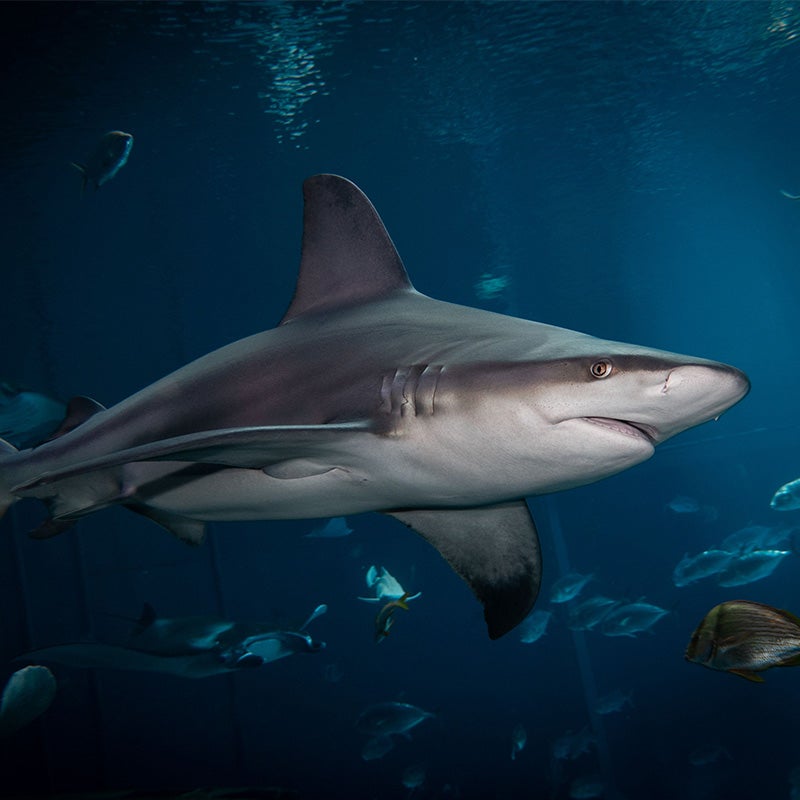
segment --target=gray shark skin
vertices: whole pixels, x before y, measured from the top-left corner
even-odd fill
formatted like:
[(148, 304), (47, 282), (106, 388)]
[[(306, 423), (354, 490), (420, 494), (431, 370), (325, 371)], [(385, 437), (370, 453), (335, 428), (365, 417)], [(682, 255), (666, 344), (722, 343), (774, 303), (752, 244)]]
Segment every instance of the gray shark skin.
[(107, 410), (84, 397), (55, 439), (21, 453), (6, 445), (0, 458), (0, 507), (24, 497), (38, 497), (47, 503), (51, 516), (33, 535), (43, 538), (59, 532), (84, 515), (113, 504), (123, 504), (193, 543), (203, 538), (203, 521), (337, 517), (378, 510), (396, 517), (432, 543), (483, 603), (490, 638), (498, 638), (524, 619), (536, 599), (542, 574), (538, 536), (524, 497), (577, 487), (612, 475), (650, 458), (656, 445), (689, 428), (715, 418), (745, 395), (750, 385), (744, 373), (720, 363), (596, 338), (579, 332), (431, 299), (415, 290), (379, 216), (365, 195), (353, 183), (334, 175), (318, 175), (306, 180), (302, 256), (295, 295), (279, 327), (239, 340), (194, 361)]

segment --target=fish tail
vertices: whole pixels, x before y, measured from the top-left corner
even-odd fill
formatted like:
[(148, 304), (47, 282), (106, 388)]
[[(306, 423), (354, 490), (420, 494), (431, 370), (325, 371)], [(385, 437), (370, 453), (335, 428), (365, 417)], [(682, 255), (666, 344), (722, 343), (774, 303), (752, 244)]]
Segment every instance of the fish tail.
[(18, 453), (17, 448), (0, 438), (0, 518), (3, 517), (8, 509), (17, 499), (10, 491), (13, 481), (8, 480), (11, 464)]
[(83, 165), (79, 163), (75, 162), (70, 162), (70, 165), (77, 169), (81, 173), (82, 177), (81, 195), (83, 195), (87, 185), (87, 168)]

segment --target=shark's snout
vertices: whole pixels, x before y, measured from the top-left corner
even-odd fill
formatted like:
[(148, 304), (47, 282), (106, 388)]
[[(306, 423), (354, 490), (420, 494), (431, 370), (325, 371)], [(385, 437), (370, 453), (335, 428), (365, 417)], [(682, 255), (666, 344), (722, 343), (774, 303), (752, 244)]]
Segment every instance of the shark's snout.
[(669, 371), (660, 392), (665, 401), (662, 419), (651, 421), (657, 432), (656, 441), (660, 442), (686, 429), (719, 417), (722, 413), (742, 399), (749, 392), (750, 382), (746, 375), (735, 367), (713, 363), (679, 365)]

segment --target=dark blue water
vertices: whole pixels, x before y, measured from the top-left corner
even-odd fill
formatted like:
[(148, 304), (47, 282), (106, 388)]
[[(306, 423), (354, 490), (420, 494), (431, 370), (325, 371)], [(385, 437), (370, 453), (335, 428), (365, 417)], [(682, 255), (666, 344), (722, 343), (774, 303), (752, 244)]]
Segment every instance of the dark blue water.
[[(432, 296), (736, 365), (750, 375), (753, 392), (721, 420), (679, 436), (643, 465), (598, 484), (530, 501), (542, 538), (546, 573), (539, 607), (554, 612), (546, 637), (526, 646), (515, 632), (491, 643), (471, 592), (428, 545), (392, 520), (373, 515), (348, 518), (354, 534), (334, 541), (303, 538), (318, 522), (217, 523), (202, 547), (188, 547), (145, 520), (116, 507), (90, 516), (61, 537), (37, 543), (24, 534), (42, 518), (36, 503), (20, 503), (3, 519), (0, 543), (0, 657), (9, 675), (18, 653), (63, 642), (124, 636), (145, 600), (166, 616), (204, 614), (298, 625), (319, 602), (330, 608), (312, 627), (328, 648), (241, 673), (194, 681), (148, 673), (54, 668), (60, 691), (48, 713), (3, 744), (1, 791), (39, 793), (238, 786), (280, 786), (302, 797), (406, 798), (403, 770), (424, 762), (427, 777), (414, 798), (564, 798), (574, 778), (598, 773), (610, 798), (789, 798), (789, 772), (800, 764), (795, 745), (800, 673), (774, 669), (762, 686), (686, 663), (682, 655), (694, 626), (713, 604), (740, 596), (800, 612), (797, 555), (788, 556), (769, 579), (725, 590), (711, 580), (676, 589), (670, 575), (682, 555), (707, 549), (746, 524), (792, 525), (799, 515), (769, 510), (776, 487), (800, 475), (797, 420), (800, 206), (779, 192), (799, 193), (800, 13), (789, 3), (596, 3), (0, 4), (0, 153), (3, 298), (0, 377), (64, 400), (82, 393), (109, 406), (194, 357), (278, 322), (291, 298), (299, 255), (303, 178), (322, 171), (348, 176), (368, 194), (387, 226), (418, 289)], [(573, 636), (563, 609), (548, 605), (549, 587), (567, 565), (595, 575), (591, 591), (657, 603), (671, 611), (647, 636), (611, 638), (595, 631)], [(437, 713), (380, 760), (363, 762), (355, 720), (364, 706), (400, 699)], [(410, 590), (424, 592), (379, 647), (372, 642), (374, 608), (357, 601), (369, 564), (384, 565)], [(136, 137), (129, 162), (109, 184), (80, 196), (80, 175), (71, 168), (112, 128)], [(552, 760), (554, 741), (591, 723), (598, 747), (570, 762)], [(633, 705), (600, 719), (588, 710), (593, 695), (613, 689), (632, 691)], [(674, 514), (665, 507), (676, 495), (691, 495), (715, 514)], [(705, 743), (725, 748), (713, 764), (693, 765), (689, 755)], [(526, 748), (511, 761), (511, 732), (520, 722), (528, 732)], [(475, 292), (481, 277), (500, 278), (506, 288), (491, 298)]]

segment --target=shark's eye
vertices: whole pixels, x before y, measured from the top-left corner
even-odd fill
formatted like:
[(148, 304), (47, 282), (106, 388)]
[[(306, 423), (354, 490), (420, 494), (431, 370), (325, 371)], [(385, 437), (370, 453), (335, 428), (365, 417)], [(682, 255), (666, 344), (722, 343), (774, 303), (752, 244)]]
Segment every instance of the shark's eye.
[(600, 360), (593, 363), (590, 368), (591, 375), (596, 378), (605, 378), (611, 375), (613, 368), (611, 362), (607, 360)]

